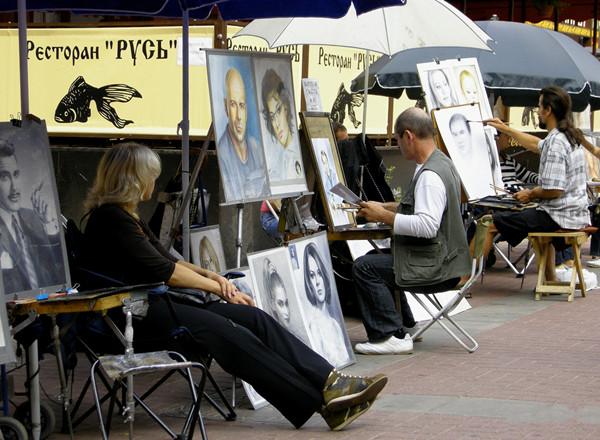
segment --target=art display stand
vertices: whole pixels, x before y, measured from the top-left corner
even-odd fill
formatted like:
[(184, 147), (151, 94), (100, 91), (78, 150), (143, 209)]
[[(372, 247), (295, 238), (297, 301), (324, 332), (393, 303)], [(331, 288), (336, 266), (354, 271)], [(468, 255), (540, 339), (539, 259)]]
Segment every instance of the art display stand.
[[(196, 162), (189, 181), (188, 186), (185, 192), (181, 203), (176, 212), (169, 236), (167, 249), (171, 248), (187, 207), (189, 204), (202, 166), (206, 157), (211, 140), (214, 136), (214, 124), (211, 123), (204, 141), (197, 161)], [(189, 260), (189, 245), (187, 249), (183, 248), (182, 252), (186, 260)], [(184, 229), (183, 234), (189, 235), (189, 228), (186, 232)]]
[(244, 205), (245, 204), (241, 203), (236, 205), (237, 213), (237, 231), (235, 243), (236, 249), (236, 267), (241, 267), (242, 248), (243, 238), (243, 219)]

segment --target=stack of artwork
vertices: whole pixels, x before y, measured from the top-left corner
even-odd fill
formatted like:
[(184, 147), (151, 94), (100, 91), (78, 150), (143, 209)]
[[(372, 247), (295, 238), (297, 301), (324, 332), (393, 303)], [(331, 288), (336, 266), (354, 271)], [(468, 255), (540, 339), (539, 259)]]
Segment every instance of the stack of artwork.
[(282, 247), (255, 253), (248, 255), (249, 268), (252, 275), (256, 303), (259, 307), (274, 317), (277, 321), (337, 368), (342, 368), (353, 363), (355, 359), (345, 328), (333, 273), (326, 232), (317, 234), (290, 242), (287, 248)]
[(497, 195), (497, 190), (503, 188), (498, 152), (495, 140), (496, 132), (492, 127), (485, 127), (482, 121), (494, 117), (486, 93), (476, 57), (458, 60), (447, 60), (416, 65), (425, 95), (425, 102), (435, 121), (440, 135), (459, 174), (468, 199), (477, 199), (490, 195)]
[[(355, 359), (345, 328), (333, 272), (326, 232), (291, 241), (287, 247), (280, 247), (250, 254), (248, 256), (249, 268), (232, 269), (237, 277), (231, 280), (239, 290), (252, 296), (257, 306), (266, 312), (307, 345), (320, 354), (338, 369), (354, 363)], [(192, 262), (215, 272), (225, 272), (226, 266), (218, 225), (193, 230), (191, 234), (191, 252)], [(242, 383), (254, 409), (266, 405), (266, 401), (247, 383)]]
[(307, 191), (307, 187), (298, 134), (290, 57), (282, 54), (233, 52), (229, 51), (207, 50), (207, 61), (212, 113), (216, 134), (218, 159), (226, 204), (234, 204), (296, 194)]

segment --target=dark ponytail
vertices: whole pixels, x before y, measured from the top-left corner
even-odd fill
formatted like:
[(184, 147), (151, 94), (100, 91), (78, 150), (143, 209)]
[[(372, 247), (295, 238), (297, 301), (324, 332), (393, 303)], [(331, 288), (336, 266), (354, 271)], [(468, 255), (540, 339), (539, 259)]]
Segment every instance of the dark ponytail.
[(570, 144), (574, 147), (582, 143), (583, 139), (583, 135), (582, 131), (574, 126), (572, 111), (572, 105), (570, 96), (562, 88), (555, 86), (550, 86), (541, 89), (542, 103), (543, 108), (551, 108), (552, 112), (556, 119), (557, 123), (557, 129), (565, 135)]

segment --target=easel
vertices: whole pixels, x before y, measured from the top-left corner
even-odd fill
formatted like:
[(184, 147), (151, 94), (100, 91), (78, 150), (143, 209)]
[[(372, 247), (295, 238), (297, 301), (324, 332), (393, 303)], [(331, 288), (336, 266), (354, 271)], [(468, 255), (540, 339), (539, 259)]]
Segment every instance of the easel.
[[(211, 123), (204, 141), (198, 158), (193, 169), (188, 186), (183, 196), (182, 202), (178, 208), (174, 217), (175, 217), (169, 234), (169, 239), (167, 249), (168, 249), (172, 246), (187, 207), (190, 202), (196, 182), (198, 178), (200, 171), (206, 157), (211, 139), (214, 135), (214, 124)], [(184, 254), (189, 254), (189, 248), (187, 252), (183, 248)]]

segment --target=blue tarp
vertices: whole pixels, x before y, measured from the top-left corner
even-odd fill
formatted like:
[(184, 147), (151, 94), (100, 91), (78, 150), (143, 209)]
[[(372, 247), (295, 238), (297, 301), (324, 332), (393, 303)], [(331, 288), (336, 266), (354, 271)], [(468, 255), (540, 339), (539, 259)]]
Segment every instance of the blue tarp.
[[(52, 11), (65, 10), (80, 13), (86, 13), (104, 15), (143, 15), (167, 17), (182, 17), (182, 5), (189, 10), (191, 18), (204, 18), (208, 15), (213, 4), (217, 4), (224, 20), (282, 17), (325, 17), (336, 18), (345, 15), (352, 2), (359, 14), (383, 7), (404, 4), (407, 0), (328, 0), (324, 1), (306, 0), (154, 0), (28, 0), (26, 5), (28, 10), (45, 10)], [(0, 11), (12, 11), (17, 9), (17, 0), (6, 0), (0, 2)]]

